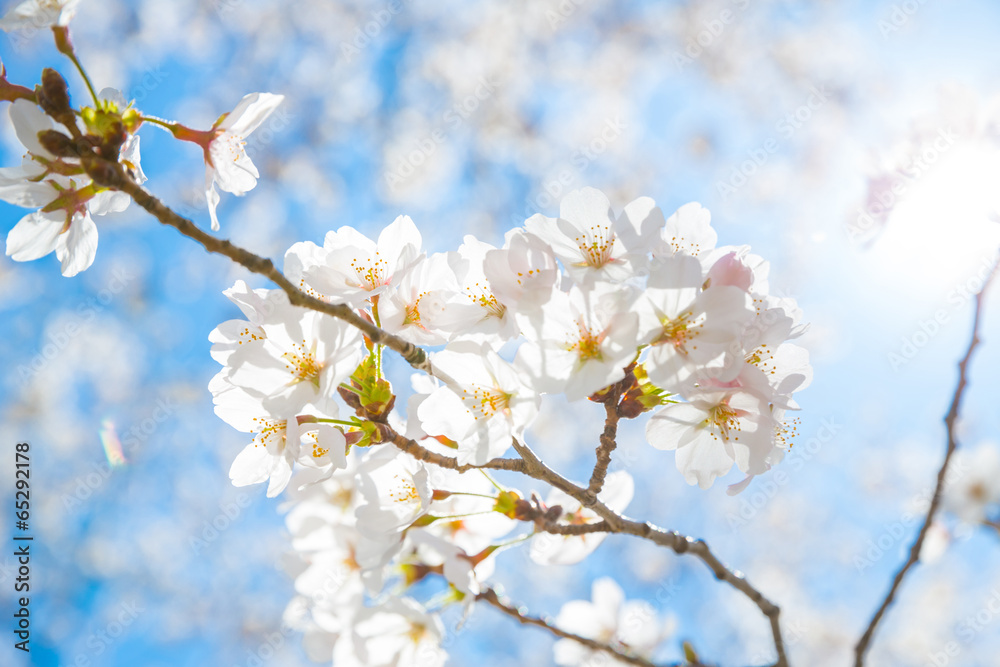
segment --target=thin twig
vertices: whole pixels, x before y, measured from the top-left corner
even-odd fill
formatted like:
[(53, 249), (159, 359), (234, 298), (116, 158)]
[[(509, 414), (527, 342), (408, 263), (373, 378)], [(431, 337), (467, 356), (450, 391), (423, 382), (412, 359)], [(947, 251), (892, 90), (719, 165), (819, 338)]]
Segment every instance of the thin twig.
[(525, 465), (523, 460), (503, 458), (492, 459), (481, 465), (467, 464), (459, 464), (457, 459), (431, 451), (413, 440), (405, 437), (385, 426), (390, 435), (390, 441), (399, 449), (417, 459), (440, 467), (457, 471), (461, 473), (472, 470), (481, 469), (490, 469), (523, 472)]
[(545, 619), (524, 614), (519, 608), (500, 600), (495, 590), (491, 588), (485, 588), (476, 596), (477, 600), (484, 601), (521, 623), (541, 628), (558, 637), (574, 641), (595, 651), (600, 651), (610, 654), (617, 660), (641, 667), (656, 667), (655, 664), (645, 659), (625, 652), (614, 646), (562, 630)]
[(525, 474), (548, 483), (579, 501), (600, 516), (611, 527), (608, 532), (633, 535), (670, 549), (679, 554), (690, 553), (702, 561), (718, 580), (724, 581), (742, 593), (756, 605), (769, 621), (777, 657), (774, 667), (789, 667), (780, 626), (780, 608), (749, 583), (741, 572), (729, 569), (714, 554), (705, 541), (682, 535), (675, 531), (667, 531), (650, 523), (635, 521), (622, 516), (606, 506), (588, 490), (578, 486), (563, 477), (544, 464), (530, 448), (515, 439), (514, 446), (526, 464)]
[(955, 432), (961, 405), (968, 382), (968, 367), (974, 351), (980, 342), (979, 331), (985, 293), (997, 271), (997, 263), (993, 267), (976, 298), (971, 338), (964, 356), (958, 365), (959, 376), (956, 388), (948, 411), (944, 419), (947, 435), (947, 444), (944, 459), (938, 471), (934, 494), (921, 527), (911, 547), (907, 561), (903, 564), (894, 577), (890, 589), (855, 647), (855, 667), (863, 667), (866, 653), (870, 645), (877, 627), (893, 601), (897, 592), (910, 569), (919, 561), (920, 553), (928, 531), (940, 504), (949, 462), (958, 445)]

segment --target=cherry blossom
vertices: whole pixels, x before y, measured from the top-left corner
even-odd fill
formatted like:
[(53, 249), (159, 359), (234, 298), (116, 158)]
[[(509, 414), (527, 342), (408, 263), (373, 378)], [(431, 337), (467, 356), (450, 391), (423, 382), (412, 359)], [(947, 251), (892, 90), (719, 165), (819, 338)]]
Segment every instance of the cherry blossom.
[(463, 341), (450, 344), (444, 351), (432, 354), (432, 363), (437, 371), (450, 378), (449, 385), (438, 388), (419, 405), (418, 414), (424, 431), (433, 435), (443, 435), (458, 443), (457, 457), (460, 463), (480, 465), (503, 454), (510, 447), (512, 438), (520, 438), (537, 414), (539, 398), (518, 371), (486, 345)]
[[(628, 654), (649, 659), (659, 644), (672, 635), (676, 624), (673, 620), (667, 621), (660, 619), (649, 603), (642, 601), (626, 601), (624, 592), (612, 578), (602, 577), (592, 583), (592, 601), (576, 600), (564, 604), (555, 620), (555, 625), (566, 631), (607, 644)], [(578, 667), (597, 667), (610, 664), (629, 664), (611, 656), (605, 652), (592, 650), (572, 640), (562, 639), (554, 644), (554, 656), (556, 664)]]
[(283, 100), (285, 96), (268, 93), (253, 93), (245, 96), (233, 111), (223, 115), (213, 126), (206, 139), (199, 141), (204, 147), (206, 167), (205, 190), (213, 231), (220, 228), (216, 210), (220, 200), (216, 187), (241, 197), (256, 186), (260, 174), (245, 150), (245, 139), (264, 122)]
[(422, 257), (422, 238), (412, 220), (407, 216), (399, 216), (381, 232), (377, 242), (372, 241), (351, 227), (345, 226), (326, 235), (322, 249), (318, 249), (310, 244), (298, 244), (297, 262), (302, 268), (302, 284), (336, 303), (345, 302), (359, 307), (368, 299), (381, 294), (397, 283)]
[(555, 219), (536, 214), (525, 222), (525, 229), (550, 244), (567, 272), (576, 280), (585, 281), (598, 279), (619, 282), (630, 276), (633, 270), (628, 261), (626, 248), (616, 235), (615, 230), (617, 224), (606, 195), (593, 188), (585, 188), (568, 193), (560, 203), (560, 217)]
[(573, 285), (567, 293), (556, 291), (542, 312), (520, 318), (527, 342), (518, 350), (517, 365), (532, 377), (533, 385), (540, 392), (556, 393), (564, 392), (569, 400), (581, 399), (624, 377), (624, 367), (636, 358), (638, 349), (638, 315), (630, 309), (636, 298), (636, 292), (624, 288), (600, 284), (589, 291)]
[(48, 26), (59, 27), (67, 26), (75, 14), (79, 0), (25, 0), (10, 10), (0, 22), (0, 29), (9, 32), (20, 29), (31, 28), (37, 29)]

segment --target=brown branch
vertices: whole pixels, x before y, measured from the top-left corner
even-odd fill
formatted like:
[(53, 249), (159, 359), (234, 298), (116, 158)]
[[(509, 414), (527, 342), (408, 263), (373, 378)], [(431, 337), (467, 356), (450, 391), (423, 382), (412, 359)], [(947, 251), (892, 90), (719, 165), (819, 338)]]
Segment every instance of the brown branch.
[(541, 628), (560, 638), (569, 639), (596, 651), (601, 651), (609, 654), (617, 660), (641, 667), (656, 667), (655, 664), (643, 658), (625, 652), (614, 646), (562, 630), (545, 619), (526, 615), (519, 608), (500, 600), (495, 590), (491, 588), (486, 588), (476, 596), (477, 600), (486, 602), (522, 624), (529, 625)]
[(200, 243), (207, 251), (225, 256), (253, 272), (266, 276), (286, 293), (291, 303), (336, 317), (360, 329), (373, 343), (384, 345), (397, 352), (414, 368), (432, 374), (431, 365), (423, 349), (381, 329), (363, 318), (346, 304), (331, 304), (309, 295), (297, 288), (271, 261), (233, 244), (227, 240), (214, 237), (200, 229), (191, 221), (177, 214), (156, 197), (135, 182), (119, 167), (116, 179), (110, 174), (104, 174), (103, 183), (129, 194), (135, 202), (162, 223), (173, 227), (186, 236)]
[(617, 428), (620, 417), (618, 406), (622, 391), (621, 383), (616, 383), (608, 392), (604, 400), (606, 415), (604, 430), (600, 438), (600, 443), (596, 450), (596, 463), (588, 487), (589, 493), (599, 494), (603, 487), (611, 460), (612, 454), (616, 447)]
[(907, 561), (901, 566), (894, 577), (889, 591), (855, 647), (855, 667), (863, 667), (866, 653), (870, 645), (877, 627), (890, 606), (907, 573), (919, 560), (921, 550), (932, 521), (939, 508), (949, 463), (958, 445), (955, 431), (961, 405), (968, 382), (968, 367), (974, 351), (980, 342), (979, 330), (985, 293), (997, 271), (997, 263), (993, 267), (976, 297), (971, 338), (964, 356), (958, 365), (959, 376), (956, 388), (948, 411), (944, 419), (946, 427), (947, 443), (945, 455), (937, 474), (935, 491), (923, 523), (911, 547)]
[(567, 480), (544, 464), (529, 447), (515, 440), (514, 446), (525, 463), (525, 474), (548, 483), (571, 496), (598, 514), (609, 526), (609, 532), (633, 535), (670, 549), (679, 554), (689, 553), (703, 562), (717, 579), (725, 582), (745, 595), (768, 618), (777, 656), (774, 667), (789, 667), (780, 626), (780, 609), (747, 581), (742, 573), (730, 569), (717, 558), (705, 541), (682, 535), (675, 531), (666, 531), (647, 522), (639, 522), (623, 517), (603, 504), (593, 493)]
[(399, 434), (383, 424), (384, 429), (390, 433), (390, 441), (402, 451), (421, 461), (433, 464), (443, 468), (455, 470), (461, 473), (472, 470), (481, 469), (491, 469), (524, 472), (525, 465), (523, 460), (517, 459), (498, 458), (489, 461), (482, 465), (466, 464), (459, 464), (457, 459), (434, 452), (424, 447), (415, 441)]

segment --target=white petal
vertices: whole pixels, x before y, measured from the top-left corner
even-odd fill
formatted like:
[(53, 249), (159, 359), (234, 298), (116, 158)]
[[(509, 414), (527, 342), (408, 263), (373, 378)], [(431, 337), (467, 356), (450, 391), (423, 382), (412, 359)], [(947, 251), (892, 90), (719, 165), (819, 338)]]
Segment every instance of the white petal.
[(64, 224), (62, 213), (48, 214), (37, 211), (22, 218), (8, 234), (6, 245), (6, 254), (16, 261), (30, 261), (46, 255), (54, 251), (58, 243), (58, 239)]
[(57, 257), (62, 261), (62, 274), (67, 277), (71, 277), (91, 266), (94, 260), (98, 243), (98, 234), (96, 225), (88, 213), (81, 216), (75, 216), (70, 228), (65, 235), (60, 237), (56, 248)]

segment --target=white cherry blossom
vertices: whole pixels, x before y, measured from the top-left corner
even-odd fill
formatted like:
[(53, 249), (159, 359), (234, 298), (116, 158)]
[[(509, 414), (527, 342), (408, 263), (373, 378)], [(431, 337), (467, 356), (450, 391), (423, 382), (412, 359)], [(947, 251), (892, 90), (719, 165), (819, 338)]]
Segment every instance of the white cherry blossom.
[[(555, 620), (555, 625), (561, 629), (611, 646), (630, 655), (650, 658), (659, 644), (672, 635), (676, 624), (672, 619), (666, 621), (660, 618), (650, 604), (644, 601), (626, 601), (624, 593), (612, 577), (602, 577), (592, 583), (592, 601), (576, 600), (564, 604)], [(616, 665), (629, 664), (601, 651), (594, 651), (573, 640), (561, 639), (554, 644), (554, 659), (557, 664), (576, 667), (598, 667), (611, 664)]]
[(399, 216), (379, 234), (377, 243), (372, 241), (352, 227), (345, 226), (326, 235), (322, 250), (301, 249), (304, 284), (336, 303), (347, 303), (359, 307), (367, 300), (381, 294), (397, 283), (422, 257), (420, 233), (408, 216)]
[(532, 378), (532, 385), (538, 392), (553, 393), (564, 392), (570, 401), (586, 397), (624, 377), (624, 369), (638, 354), (638, 316), (631, 308), (636, 293), (621, 286), (611, 286), (601, 283), (593, 289), (584, 289), (574, 285), (567, 293), (556, 291), (542, 312), (519, 318), (527, 341), (517, 352), (516, 365)]
[(421, 403), (417, 413), (424, 431), (432, 435), (444, 435), (458, 444), (457, 458), (460, 464), (470, 463), (481, 465), (507, 451), (513, 438), (520, 438), (537, 415), (539, 398), (519, 372), (485, 344), (462, 341), (450, 344), (444, 351), (432, 354), (432, 366), (453, 382), (438, 388)]
[(79, 0), (25, 0), (10, 10), (0, 21), (0, 29), (9, 32), (22, 29), (36, 29), (46, 27), (63, 27), (67, 26), (75, 14)]
[(283, 100), (285, 96), (268, 93), (253, 93), (245, 96), (233, 111), (223, 115), (215, 124), (210, 132), (212, 136), (205, 148), (206, 173), (205, 180), (205, 192), (213, 230), (220, 229), (216, 211), (220, 198), (216, 187), (241, 197), (255, 187), (260, 174), (245, 150), (245, 139), (264, 122)]

